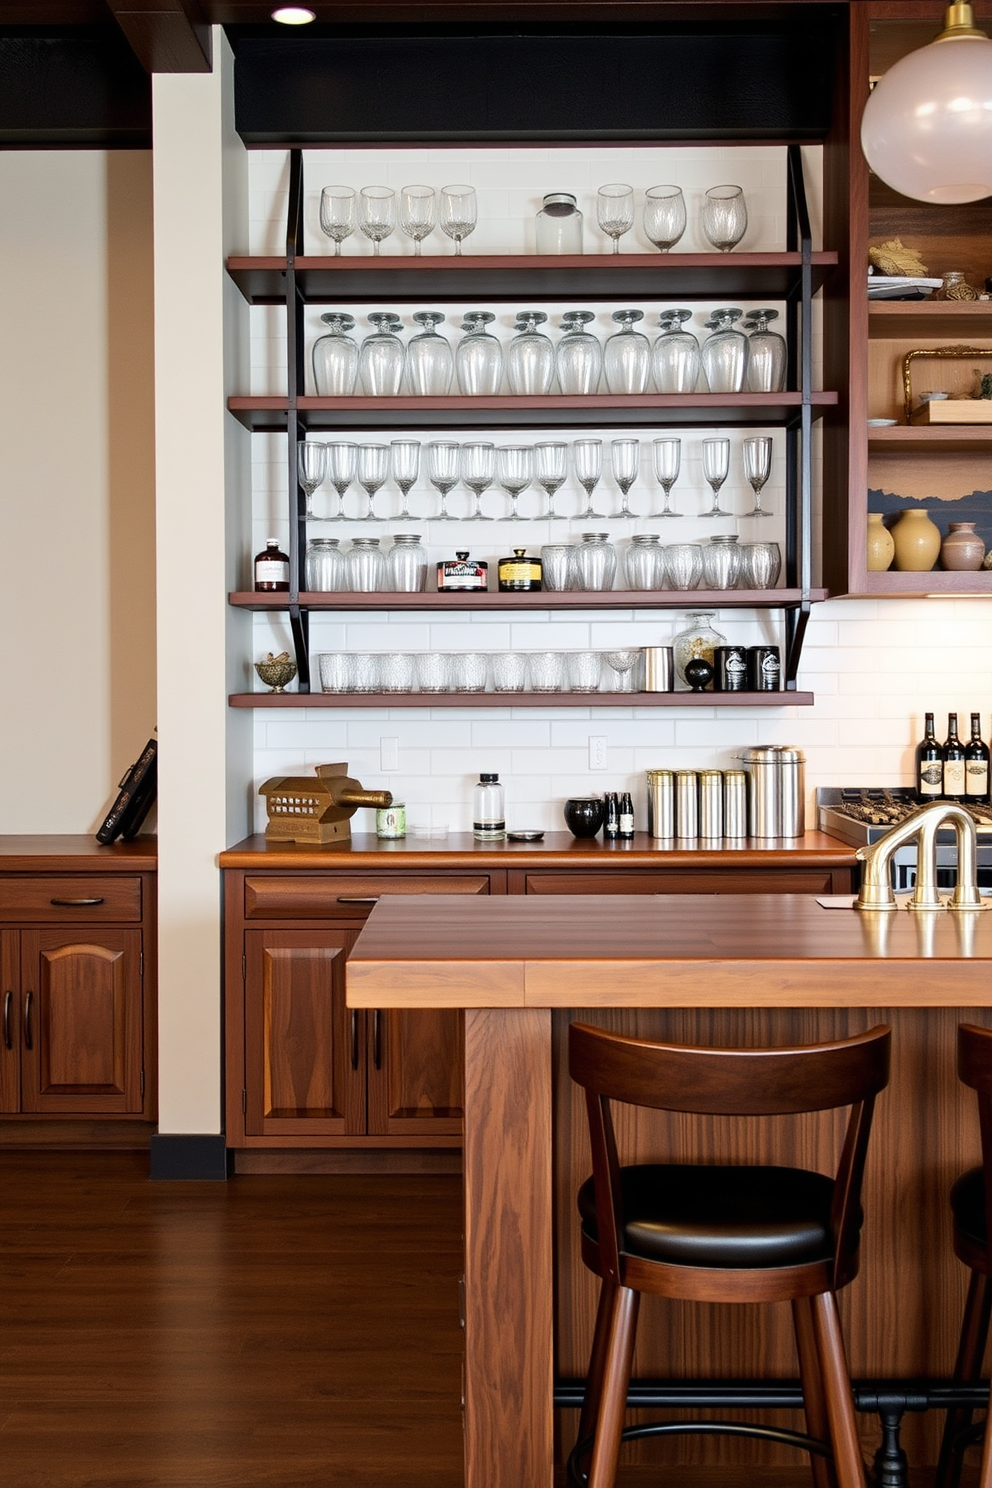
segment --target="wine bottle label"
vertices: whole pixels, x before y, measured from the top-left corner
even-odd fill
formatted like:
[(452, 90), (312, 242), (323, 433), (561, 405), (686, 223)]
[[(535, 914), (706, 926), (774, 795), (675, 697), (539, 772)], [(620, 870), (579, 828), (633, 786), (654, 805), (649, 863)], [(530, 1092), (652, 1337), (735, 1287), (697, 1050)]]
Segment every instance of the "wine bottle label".
[(458, 560), (449, 560), (438, 564), (437, 577), (439, 591), (464, 590), (486, 590), (488, 567), (487, 563)]
[(289, 579), (289, 565), (286, 560), (262, 559), (255, 563), (255, 577), (256, 583), (287, 583)]
[(943, 786), (945, 795), (963, 795), (965, 791), (965, 764), (963, 759), (959, 760), (946, 761), (943, 766)]
[(927, 796), (940, 797), (943, 784), (943, 768), (940, 761), (931, 761), (926, 763), (921, 767), (919, 775), (919, 794)]
[(632, 813), (621, 812), (619, 818), (619, 836), (634, 836), (634, 817)]
[(966, 762), (965, 781), (965, 793), (971, 797), (984, 797), (988, 792), (989, 770), (988, 762), (983, 760), (970, 760)]

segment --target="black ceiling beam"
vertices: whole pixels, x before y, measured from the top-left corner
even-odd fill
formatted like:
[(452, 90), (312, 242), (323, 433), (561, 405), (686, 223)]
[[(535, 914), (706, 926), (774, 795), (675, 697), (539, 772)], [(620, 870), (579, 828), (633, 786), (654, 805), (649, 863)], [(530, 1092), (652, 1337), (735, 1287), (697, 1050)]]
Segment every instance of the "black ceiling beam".
[(210, 28), (198, 0), (105, 0), (135, 54), (148, 73), (209, 73), (213, 64)]

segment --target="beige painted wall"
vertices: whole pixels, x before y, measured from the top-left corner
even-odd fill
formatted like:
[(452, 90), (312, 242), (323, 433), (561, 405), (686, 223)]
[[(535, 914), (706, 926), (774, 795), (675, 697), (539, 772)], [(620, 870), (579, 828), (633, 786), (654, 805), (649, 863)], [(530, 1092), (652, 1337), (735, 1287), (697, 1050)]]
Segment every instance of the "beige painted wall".
[(152, 199), (150, 152), (0, 152), (0, 529), (4, 556), (0, 603), (0, 645), (6, 658), (0, 728), (0, 833), (91, 832), (100, 822), (124, 772), (156, 723)]

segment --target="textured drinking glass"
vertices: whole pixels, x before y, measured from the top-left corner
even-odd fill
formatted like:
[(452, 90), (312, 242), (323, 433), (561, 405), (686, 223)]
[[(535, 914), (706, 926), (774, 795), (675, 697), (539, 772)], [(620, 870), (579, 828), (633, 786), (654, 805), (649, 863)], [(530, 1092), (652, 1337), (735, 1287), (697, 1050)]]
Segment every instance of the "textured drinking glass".
[(644, 232), (649, 241), (662, 252), (668, 252), (681, 238), (684, 233), (687, 221), (686, 204), (681, 188), (675, 185), (661, 185), (649, 188), (646, 192), (643, 213)]
[(663, 394), (689, 394), (696, 390), (700, 367), (700, 350), (697, 338), (689, 331), (682, 329), (685, 322), (691, 319), (691, 311), (684, 309), (674, 309), (661, 314), (659, 323), (662, 333), (656, 340), (652, 349), (651, 360), (652, 377), (656, 389)]
[(325, 692), (347, 692), (352, 690), (352, 655), (345, 652), (320, 653), (318, 661), (321, 689)]
[(596, 438), (574, 441), (572, 448), (576, 478), (586, 492), (587, 500), (585, 509), (578, 514), (578, 519), (602, 519), (603, 515), (594, 510), (592, 500), (594, 491), (599, 482), (602, 472), (602, 441)]
[(497, 396), (501, 389), (504, 362), (502, 346), (497, 338), (487, 332), (486, 327), (495, 321), (495, 314), (487, 311), (466, 312), (462, 327), (466, 334), (458, 344), (455, 354), (456, 379), (460, 393), (467, 396)]
[(752, 590), (770, 589), (776, 586), (781, 570), (781, 552), (778, 542), (756, 542), (741, 545), (741, 565), (738, 583), (741, 588)]
[(367, 653), (357, 652), (352, 654), (351, 690), (360, 693), (374, 693), (380, 691), (381, 675), (381, 658), (379, 653)]
[(634, 192), (631, 186), (619, 183), (612, 183), (599, 188), (597, 199), (597, 219), (600, 229), (612, 239), (612, 254), (619, 254), (620, 238), (634, 226)]
[(629, 693), (635, 691), (633, 671), (641, 655), (640, 648), (625, 649), (603, 652), (605, 661), (614, 673), (613, 691)]
[(665, 558), (659, 534), (641, 534), (634, 536), (624, 556), (624, 572), (627, 588), (640, 591), (660, 590), (663, 586), (665, 574)]
[(448, 494), (458, 483), (460, 475), (460, 444), (452, 441), (433, 441), (427, 445), (428, 463), (428, 478), (430, 482), (439, 493), (441, 498), (440, 510), (434, 520), (457, 520), (448, 512), (446, 504)]
[(357, 380), (359, 353), (357, 343), (346, 333), (354, 328), (355, 322), (351, 315), (339, 312), (329, 312), (321, 315), (320, 320), (328, 329), (327, 333), (316, 340), (312, 352), (312, 363), (315, 389), (318, 396), (331, 397), (350, 396), (354, 394)]
[(410, 390), (416, 396), (446, 396), (450, 389), (453, 370), (453, 359), (449, 342), (437, 333), (436, 327), (445, 321), (443, 312), (419, 311), (412, 316), (414, 323), (425, 327), (421, 333), (412, 337), (407, 345), (406, 360), (407, 378)]
[(494, 689), (497, 693), (508, 692), (522, 692), (525, 688), (527, 669), (526, 653), (507, 651), (492, 653), (492, 662)]
[[(367, 494), (367, 511), (361, 514), (360, 521), (381, 521), (386, 519), (374, 513), (373, 500), (376, 493), (388, 479), (390, 454), (389, 445), (377, 444), (362, 444), (358, 446), (356, 467), (358, 482)], [(377, 543), (379, 539), (369, 539)]]
[(579, 651), (566, 653), (566, 667), (569, 691), (579, 693), (593, 693), (599, 690), (602, 673), (602, 655), (596, 651)]
[(574, 588), (574, 546), (570, 543), (558, 543), (541, 546), (542, 570), (542, 583), (544, 590), (552, 592), (565, 592)]
[(747, 366), (748, 340), (742, 332), (734, 329), (734, 321), (740, 318), (742, 311), (736, 308), (716, 309), (705, 323), (711, 332), (702, 345), (701, 360), (709, 391), (715, 393), (737, 393), (742, 390)]
[(612, 589), (616, 568), (616, 553), (606, 533), (590, 532), (581, 534), (581, 542), (574, 548), (574, 589), (586, 591), (606, 591)]
[(297, 466), (299, 483), (305, 494), (306, 501), (304, 514), (306, 520), (318, 520), (312, 509), (312, 496), (325, 478), (327, 465), (327, 450), (323, 443), (311, 440), (305, 440), (298, 445), (298, 455)]
[(413, 690), (415, 677), (415, 655), (411, 653), (383, 653), (380, 658), (380, 690), (389, 693), (408, 693)]
[(402, 509), (397, 515), (397, 520), (412, 520), (412, 514), (409, 510), (408, 503), (409, 493), (419, 477), (421, 446), (419, 441), (411, 440), (397, 440), (390, 443), (390, 471), (392, 479), (402, 493)]
[(636, 519), (637, 515), (630, 508), (628, 500), (629, 492), (639, 473), (640, 463), (640, 442), (636, 439), (622, 439), (611, 441), (611, 467), (613, 478), (622, 494), (622, 504), (620, 509), (612, 515), (613, 519)]
[(374, 330), (362, 342), (359, 360), (359, 373), (363, 391), (369, 397), (398, 396), (401, 391), (405, 359), (405, 348), (396, 333), (402, 324), (399, 316), (391, 312), (376, 312), (367, 317)]
[(679, 475), (681, 442), (679, 438), (666, 438), (653, 441), (654, 466), (656, 475), (664, 493), (664, 503), (662, 511), (654, 515), (662, 517), (677, 517), (682, 515), (671, 508), (670, 499), (671, 490)]
[(314, 538), (308, 542), (305, 555), (305, 587), (308, 592), (339, 592), (345, 588), (345, 556), (340, 552), (338, 539), (328, 538)]
[(562, 653), (553, 651), (529, 652), (528, 661), (528, 668), (531, 690), (540, 693), (559, 693), (562, 689), (564, 678), (564, 661)]
[(354, 539), (350, 550), (346, 556), (347, 572), (347, 590), (357, 593), (383, 591), (386, 587), (386, 567), (385, 556), (380, 550), (378, 538), (360, 537)]
[(511, 497), (511, 510), (499, 521), (519, 521), (517, 506), (520, 493), (529, 486), (533, 478), (533, 449), (529, 446), (509, 446), (499, 448), (496, 453), (498, 482)]
[(416, 660), (416, 669), (418, 690), (427, 693), (441, 693), (450, 691), (451, 677), (450, 657), (447, 653), (435, 652), (418, 653)]
[(709, 438), (702, 441), (702, 463), (704, 476), (711, 488), (713, 495), (713, 505), (700, 515), (707, 518), (733, 515), (719, 507), (719, 492), (729, 473), (729, 459), (730, 441), (726, 438)]
[(771, 309), (751, 311), (744, 322), (744, 328), (749, 332), (747, 366), (747, 386), (750, 391), (762, 393), (782, 391), (785, 387), (787, 366), (787, 346), (783, 336), (769, 329), (769, 322), (778, 317), (778, 311)]
[(496, 470), (496, 456), (495, 447), (492, 443), (475, 441), (464, 444), (461, 448), (461, 477), (463, 484), (474, 494), (474, 508), (469, 514), (467, 520), (495, 520), (481, 510), (481, 496), (494, 482)]
[(481, 652), (457, 652), (451, 656), (452, 670), (452, 689), (456, 692), (485, 692), (488, 664), (488, 654)]
[(611, 319), (621, 326), (621, 330), (608, 338), (604, 348), (604, 372), (608, 391), (612, 394), (641, 395), (647, 391), (651, 364), (651, 349), (647, 337), (633, 329), (643, 317), (643, 312), (636, 309), (613, 312)]
[(702, 549), (700, 544), (690, 543), (668, 545), (665, 550), (666, 579), (669, 589), (682, 591), (697, 588), (702, 575)]
[(337, 515), (326, 520), (337, 521), (348, 521), (343, 508), (343, 499), (355, 476), (358, 448), (356, 443), (341, 441), (327, 443), (327, 477), (338, 497), (339, 509)]
[(742, 451), (744, 473), (754, 493), (754, 507), (744, 515), (751, 517), (766, 517), (773, 514), (761, 506), (760, 492), (770, 476), (773, 442), (770, 436), (759, 436), (743, 440)]
[(391, 188), (379, 186), (361, 187), (359, 198), (359, 225), (362, 231), (373, 243), (373, 251), (377, 257), (380, 252), (380, 243), (393, 233), (395, 222), (395, 193)]
[(566, 478), (567, 469), (568, 445), (562, 442), (540, 442), (534, 446), (534, 465), (536, 482), (546, 493), (548, 500), (547, 510), (544, 514), (544, 520), (555, 520), (559, 516), (554, 507), (554, 497)]
[(507, 375), (511, 393), (524, 396), (545, 395), (550, 391), (554, 375), (555, 355), (552, 341), (536, 329), (549, 318), (544, 312), (520, 312), (516, 317), (517, 334), (510, 343), (506, 359)]
[(702, 576), (702, 587), (723, 590), (731, 589), (737, 586), (741, 564), (741, 555), (736, 534), (716, 536), (702, 548), (703, 571)]
[(350, 187), (339, 185), (331, 185), (322, 188), (319, 213), (321, 230), (334, 242), (334, 255), (341, 256), (341, 242), (354, 232), (356, 214), (355, 201), (355, 191)]
[(722, 252), (730, 252), (746, 233), (748, 219), (744, 194), (740, 186), (727, 184), (713, 187), (706, 191), (701, 216), (701, 222), (705, 236), (713, 247)]
[(592, 311), (571, 311), (564, 315), (561, 326), (563, 333), (555, 353), (555, 365), (560, 392), (566, 396), (582, 396), (597, 393), (602, 370), (603, 352), (599, 339), (584, 328), (596, 318)]
[(396, 533), (393, 545), (386, 556), (387, 587), (394, 592), (423, 592), (426, 588), (428, 565), (427, 554), (418, 534)]
[(444, 233), (455, 241), (455, 255), (462, 255), (462, 241), (471, 234), (477, 224), (477, 202), (475, 189), (467, 185), (451, 185), (440, 188), (440, 224)]
[(437, 205), (436, 194), (433, 187), (417, 184), (403, 187), (400, 193), (400, 208), (399, 219), (401, 230), (414, 241), (414, 256), (421, 256), (421, 243), (434, 229), (437, 219)]

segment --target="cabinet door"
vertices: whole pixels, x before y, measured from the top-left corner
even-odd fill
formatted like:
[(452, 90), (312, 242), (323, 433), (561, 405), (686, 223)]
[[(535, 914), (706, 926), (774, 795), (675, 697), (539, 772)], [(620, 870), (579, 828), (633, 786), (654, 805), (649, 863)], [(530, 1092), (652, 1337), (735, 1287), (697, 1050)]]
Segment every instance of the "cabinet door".
[(0, 1113), (17, 1113), (20, 1109), (20, 1056), (19, 935), (16, 930), (0, 931)]
[(142, 1066), (141, 931), (101, 929), (96, 936), (81, 937), (78, 930), (23, 931), (21, 938), (22, 990), (21, 1021), (21, 1110), (27, 1113), (140, 1113), (142, 1109)]
[(460, 1135), (462, 1130), (463, 1082), (463, 1016), (460, 1010), (417, 1010), (379, 1010), (369, 1014), (368, 1093), (368, 1128), (370, 1135)]
[(258, 930), (245, 933), (245, 1062), (244, 1107), (246, 1135), (290, 1138), (364, 1134), (365, 1128), (364, 1016), (345, 1007), (344, 961), (357, 935), (352, 931), (294, 931)]
[(522, 892), (531, 895), (675, 895), (724, 893), (745, 894), (846, 893), (845, 881), (837, 888), (838, 876), (847, 870), (804, 866), (769, 868), (729, 865), (725, 868), (610, 871), (602, 873), (538, 871), (522, 874)]

